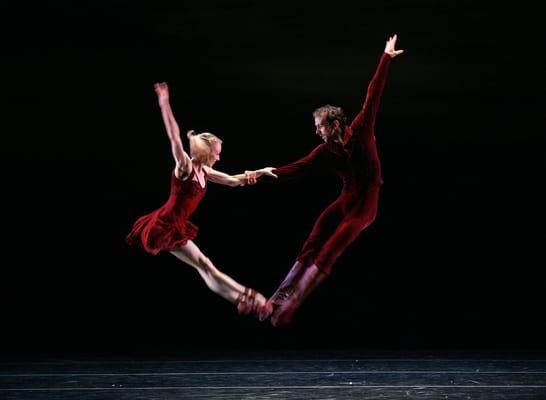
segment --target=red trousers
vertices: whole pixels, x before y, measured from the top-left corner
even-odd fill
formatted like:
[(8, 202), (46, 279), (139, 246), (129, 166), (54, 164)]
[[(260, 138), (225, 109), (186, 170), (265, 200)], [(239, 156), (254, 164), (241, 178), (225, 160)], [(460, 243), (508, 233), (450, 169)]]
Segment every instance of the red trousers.
[(377, 214), (379, 192), (380, 186), (374, 184), (364, 194), (351, 191), (344, 192), (330, 205), (321, 213), (297, 258), (305, 267), (314, 264), (323, 272), (327, 274), (331, 272), (333, 265), (349, 244), (353, 242), (363, 229), (367, 228), (374, 220)]

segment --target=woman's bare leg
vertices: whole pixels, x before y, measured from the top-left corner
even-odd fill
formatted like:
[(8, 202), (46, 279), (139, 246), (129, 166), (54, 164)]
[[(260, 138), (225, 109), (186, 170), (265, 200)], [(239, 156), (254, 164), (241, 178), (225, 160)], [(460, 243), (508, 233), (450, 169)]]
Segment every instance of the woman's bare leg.
[[(195, 268), (210, 289), (232, 303), (237, 303), (240, 295), (244, 295), (246, 287), (240, 284), (216, 268), (208, 257), (205, 256), (193, 241), (189, 240), (185, 246), (170, 251), (172, 254), (185, 263)], [(265, 297), (258, 292), (255, 297), (257, 303), (261, 306), (266, 303)]]

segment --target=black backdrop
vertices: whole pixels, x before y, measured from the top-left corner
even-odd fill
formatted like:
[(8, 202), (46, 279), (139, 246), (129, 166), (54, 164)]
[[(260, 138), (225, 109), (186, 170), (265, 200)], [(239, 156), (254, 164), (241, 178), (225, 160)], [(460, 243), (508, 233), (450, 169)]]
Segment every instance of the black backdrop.
[[(538, 7), (520, 2), (505, 7), (492, 2), (391, 1), (387, 2), (323, 1), (193, 1), (153, 3), (139, 6), (125, 2), (29, 7), (3, 5), (5, 43), (2, 61), (9, 71), (4, 77), (3, 138), (3, 308), (2, 349), (5, 356), (156, 351), (168, 353), (190, 349), (415, 348), (544, 349), (542, 226), (544, 57)], [(164, 80), (170, 84), (172, 105), (183, 130), (213, 131), (225, 141), (219, 169), (229, 173), (292, 161), (318, 145), (310, 112), (325, 102), (343, 106), (350, 117), (357, 113), (388, 35), (399, 34), (398, 46), (407, 52), (393, 61), (376, 128), (384, 178), (378, 218), (339, 260), (331, 277), (304, 305), (291, 327), (281, 331), (236, 314), (234, 307), (208, 291), (195, 272), (167, 254), (153, 257), (122, 242), (134, 219), (166, 201), (173, 163), (152, 85)], [(288, 271), (316, 216), (338, 193), (341, 185), (333, 175), (286, 184), (231, 188), (211, 185), (193, 220), (201, 228), (197, 244), (225, 272), (269, 295)]]

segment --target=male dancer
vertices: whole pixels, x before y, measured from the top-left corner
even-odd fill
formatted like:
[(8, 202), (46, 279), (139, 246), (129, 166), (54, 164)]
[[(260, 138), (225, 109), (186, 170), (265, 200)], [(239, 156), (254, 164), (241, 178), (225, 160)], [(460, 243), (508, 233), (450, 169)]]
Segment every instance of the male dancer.
[(329, 275), (336, 260), (347, 247), (376, 218), (379, 192), (382, 183), (381, 170), (375, 139), (374, 126), (382, 92), (385, 85), (390, 60), (404, 51), (395, 49), (397, 35), (388, 38), (376, 72), (369, 85), (367, 95), (362, 109), (350, 124), (346, 124), (346, 116), (341, 108), (328, 105), (318, 108), (313, 114), (317, 133), (324, 142), (303, 159), (273, 170), (280, 180), (298, 177), (317, 169), (334, 169), (343, 181), (343, 189), (339, 197), (322, 212), (315, 224), (294, 265), (275, 293), (268, 301), (273, 307), (267, 307), (274, 312), (259, 315), (262, 320), (270, 316), (273, 326), (281, 326), (289, 323), (305, 298)]

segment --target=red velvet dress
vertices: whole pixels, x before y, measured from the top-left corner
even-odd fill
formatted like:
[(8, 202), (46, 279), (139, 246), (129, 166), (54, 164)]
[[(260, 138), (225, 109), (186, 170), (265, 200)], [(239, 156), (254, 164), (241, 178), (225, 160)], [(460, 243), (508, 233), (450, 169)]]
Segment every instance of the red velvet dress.
[(197, 236), (198, 228), (188, 220), (197, 207), (206, 192), (206, 183), (204, 188), (194, 178), (195, 173), (193, 169), (191, 175), (185, 180), (178, 179), (173, 172), (171, 179), (170, 195), (168, 200), (161, 208), (141, 217), (135, 222), (131, 231), (126, 238), (126, 242), (131, 245), (138, 245), (151, 254), (155, 255), (161, 251), (175, 249), (186, 244), (188, 240), (192, 240)]

